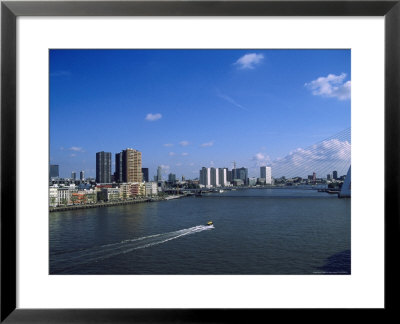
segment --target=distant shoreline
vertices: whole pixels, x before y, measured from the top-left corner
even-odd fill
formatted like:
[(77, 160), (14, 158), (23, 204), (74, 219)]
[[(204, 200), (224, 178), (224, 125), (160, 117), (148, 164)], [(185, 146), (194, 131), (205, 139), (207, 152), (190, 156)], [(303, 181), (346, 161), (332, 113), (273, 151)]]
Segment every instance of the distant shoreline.
[(52, 207), (49, 208), (49, 212), (71, 211), (72, 210), (85, 209), (94, 208), (109, 207), (127, 205), (135, 204), (139, 203), (152, 202), (164, 201), (186, 197), (186, 195), (177, 196), (173, 195), (171, 196), (162, 197), (146, 198), (142, 198), (133, 200), (119, 201), (108, 202), (88, 204), (83, 204), (66, 206)]
[[(166, 201), (180, 198), (194, 196), (185, 194), (186, 195), (168, 195), (164, 197), (142, 198), (132, 200), (118, 201), (98, 203), (77, 205), (62, 206), (56, 207), (50, 207), (48, 212), (54, 212), (75, 210), (82, 209), (94, 208), (107, 207), (127, 205), (148, 202)], [(323, 191), (320, 189), (315, 187), (309, 186), (289, 186), (271, 185), (273, 186), (251, 187), (243, 187), (233, 188), (233, 190), (256, 189), (293, 189), (314, 190)], [(207, 189), (204, 190), (207, 191)]]

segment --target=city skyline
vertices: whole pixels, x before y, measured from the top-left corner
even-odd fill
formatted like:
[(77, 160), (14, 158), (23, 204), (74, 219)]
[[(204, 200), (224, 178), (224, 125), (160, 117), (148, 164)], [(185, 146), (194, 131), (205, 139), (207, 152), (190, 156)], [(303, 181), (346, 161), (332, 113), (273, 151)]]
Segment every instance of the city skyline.
[[(350, 126), (350, 50), (50, 50), (50, 164), (59, 164), (61, 177), (69, 177), (72, 171), (84, 170), (86, 177), (96, 177), (95, 153), (102, 151), (111, 152), (112, 168), (111, 173), (115, 172), (115, 154), (128, 146), (142, 152), (142, 167), (149, 169), (149, 179), (157, 174), (158, 165), (162, 167), (163, 177), (170, 173), (192, 179), (199, 177), (199, 170), (203, 167), (231, 168), (235, 160), (238, 167), (249, 168), (249, 176), (258, 176), (258, 168), (301, 148), (305, 148), (330, 136)], [(344, 140), (334, 145), (324, 145), (322, 152), (327, 155), (349, 153), (350, 144)]]

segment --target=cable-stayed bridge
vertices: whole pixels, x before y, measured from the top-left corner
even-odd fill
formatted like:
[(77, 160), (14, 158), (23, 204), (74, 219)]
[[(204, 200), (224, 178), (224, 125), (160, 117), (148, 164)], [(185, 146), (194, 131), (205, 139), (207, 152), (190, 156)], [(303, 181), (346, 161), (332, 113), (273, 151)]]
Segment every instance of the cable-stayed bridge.
[[(285, 179), (298, 178), (310, 180), (312, 181), (305, 184), (313, 184), (322, 183), (326, 187), (327, 183), (324, 179), (333, 181), (345, 177), (339, 196), (346, 197), (350, 197), (351, 179), (351, 173), (350, 169), (351, 163), (351, 127), (305, 148), (300, 148), (296, 149), (283, 158), (277, 158), (266, 166), (271, 166), (272, 176), (275, 180), (285, 177)], [(183, 189), (188, 192), (210, 192), (216, 190), (216, 188), (204, 188), (200, 189)], [(218, 189), (225, 189), (229, 190), (236, 189), (244, 189), (243, 186), (234, 187), (230, 186), (229, 187), (219, 186)], [(173, 193), (179, 193), (180, 189), (170, 188), (163, 191)], [(317, 189), (322, 186), (314, 186), (309, 189)], [(297, 188), (305, 189), (303, 185)]]
[(332, 136), (305, 148), (299, 148), (291, 152), (285, 157), (274, 160), (270, 165), (272, 169), (272, 177), (278, 178), (283, 176), (287, 178), (298, 177), (305, 178), (315, 173), (317, 178), (326, 178), (328, 174), (332, 176), (335, 170), (338, 177), (347, 174), (351, 164), (351, 127)]

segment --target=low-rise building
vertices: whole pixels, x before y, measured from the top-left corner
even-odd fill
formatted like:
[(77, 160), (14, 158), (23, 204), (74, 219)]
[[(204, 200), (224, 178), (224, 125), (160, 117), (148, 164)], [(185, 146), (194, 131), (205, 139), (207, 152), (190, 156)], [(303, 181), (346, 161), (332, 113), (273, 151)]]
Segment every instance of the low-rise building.
[(98, 197), (97, 195), (98, 200), (108, 201), (112, 201), (119, 200), (120, 198), (120, 189), (118, 188), (102, 188), (100, 192), (98, 192)]
[(75, 190), (76, 189), (71, 189), (68, 187), (59, 187), (57, 191), (58, 195), (58, 205), (61, 206), (66, 206), (71, 204), (71, 199), (70, 201), (71, 195)]
[(255, 186), (257, 183), (257, 178), (253, 177), (248, 179), (249, 183), (249, 186)]
[(58, 188), (56, 187), (50, 187), (49, 190), (49, 206), (52, 207), (57, 207), (59, 202), (58, 197)]
[(145, 196), (151, 196), (158, 195), (158, 186), (156, 182), (146, 182), (145, 185)]
[(91, 189), (89, 190), (82, 190), (75, 192), (72, 193), (70, 198), (71, 202), (73, 205), (97, 203), (97, 195), (95, 191)]
[(121, 183), (120, 186), (120, 198), (123, 199), (132, 198), (131, 189), (131, 184), (129, 183)]

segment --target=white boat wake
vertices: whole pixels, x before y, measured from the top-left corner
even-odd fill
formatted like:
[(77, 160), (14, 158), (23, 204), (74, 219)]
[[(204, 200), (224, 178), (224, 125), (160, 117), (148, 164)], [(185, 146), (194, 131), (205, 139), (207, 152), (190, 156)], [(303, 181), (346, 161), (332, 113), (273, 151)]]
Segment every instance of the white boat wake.
[(115, 243), (98, 246), (90, 248), (66, 252), (55, 254), (50, 257), (50, 268), (59, 272), (64, 270), (73, 268), (79, 265), (96, 262), (102, 260), (115, 256), (128, 253), (138, 249), (142, 249), (161, 244), (178, 238), (208, 230), (213, 229), (213, 225), (209, 226), (205, 225), (199, 225), (193, 227), (176, 231), (130, 239)]

